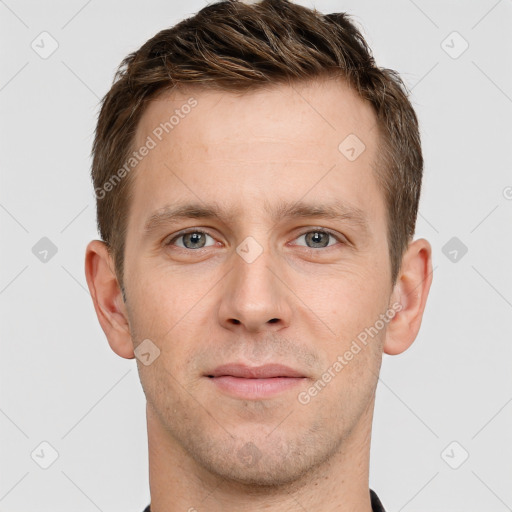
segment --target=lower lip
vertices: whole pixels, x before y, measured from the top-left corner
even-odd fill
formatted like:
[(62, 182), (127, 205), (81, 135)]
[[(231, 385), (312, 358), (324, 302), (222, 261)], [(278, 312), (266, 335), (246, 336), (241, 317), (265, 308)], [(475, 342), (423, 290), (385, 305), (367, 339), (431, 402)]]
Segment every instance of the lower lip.
[(250, 378), (241, 378), (230, 376), (223, 376), (219, 377), (208, 377), (221, 390), (239, 398), (248, 399), (258, 399), (270, 397), (284, 391), (294, 388), (303, 382), (306, 378), (282, 377), (254, 379)]

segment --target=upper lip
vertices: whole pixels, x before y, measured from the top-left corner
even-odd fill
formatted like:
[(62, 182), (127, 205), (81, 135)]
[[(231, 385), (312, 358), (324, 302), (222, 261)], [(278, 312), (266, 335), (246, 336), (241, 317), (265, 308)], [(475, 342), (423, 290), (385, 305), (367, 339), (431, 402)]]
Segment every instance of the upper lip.
[(303, 373), (287, 366), (279, 364), (268, 364), (261, 366), (249, 366), (242, 364), (234, 363), (230, 363), (219, 366), (207, 374), (210, 377), (233, 376), (233, 377), (258, 379), (281, 377), (296, 377), (294, 378), (306, 377)]

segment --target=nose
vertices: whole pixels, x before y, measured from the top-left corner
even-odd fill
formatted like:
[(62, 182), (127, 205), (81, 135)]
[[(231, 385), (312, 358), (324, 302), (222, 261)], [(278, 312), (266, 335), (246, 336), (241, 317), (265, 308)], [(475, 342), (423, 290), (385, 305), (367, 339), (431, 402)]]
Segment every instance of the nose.
[(289, 325), (292, 311), (291, 302), (291, 292), (283, 282), (283, 277), (277, 269), (277, 265), (268, 250), (264, 250), (254, 261), (248, 262), (237, 253), (233, 254), (233, 269), (228, 273), (223, 282), (221, 302), (219, 310), (219, 320), (224, 327), (230, 329), (244, 329), (249, 332), (258, 332), (267, 330), (277, 331)]

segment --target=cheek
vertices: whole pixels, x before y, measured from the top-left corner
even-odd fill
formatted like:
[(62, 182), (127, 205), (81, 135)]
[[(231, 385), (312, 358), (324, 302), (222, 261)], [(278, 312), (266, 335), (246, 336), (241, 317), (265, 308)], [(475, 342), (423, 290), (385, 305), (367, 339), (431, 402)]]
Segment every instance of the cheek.
[(388, 298), (386, 284), (371, 267), (354, 268), (350, 269), (344, 268), (337, 272), (332, 270), (328, 273), (315, 275), (306, 285), (304, 281), (297, 293), (317, 316), (322, 318), (339, 339), (347, 341), (351, 336), (357, 335), (360, 330), (373, 324), (386, 309)]
[(129, 298), (138, 323), (148, 329), (156, 336), (163, 337), (177, 326), (180, 322), (201, 298), (201, 289), (198, 289), (198, 284), (175, 271), (167, 265), (167, 269), (161, 265), (144, 267), (140, 265), (134, 269)]
[(325, 336), (324, 341), (325, 370), (334, 375), (332, 389), (333, 396), (338, 396), (345, 405), (351, 401), (363, 403), (371, 394), (376, 384), (382, 357), (382, 345), (387, 324), (381, 320), (381, 316), (387, 312), (387, 291), (380, 281), (366, 275), (364, 280), (348, 280), (340, 282), (336, 292), (331, 292), (326, 301), (330, 305), (329, 316), (325, 319), (337, 336)]
[(175, 287), (164, 279), (155, 276), (153, 272), (140, 270), (134, 275), (142, 276), (130, 283), (128, 298), (131, 331), (135, 347), (144, 339), (150, 339), (159, 349), (162, 356), (170, 349), (168, 341), (174, 337), (180, 326), (180, 319), (186, 318), (186, 306), (179, 293), (175, 292)]

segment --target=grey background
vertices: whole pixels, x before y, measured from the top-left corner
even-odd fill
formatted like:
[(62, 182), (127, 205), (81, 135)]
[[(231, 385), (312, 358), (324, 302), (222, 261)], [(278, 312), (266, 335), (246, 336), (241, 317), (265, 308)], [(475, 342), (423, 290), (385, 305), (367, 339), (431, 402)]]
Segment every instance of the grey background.
[[(98, 323), (84, 278), (84, 253), (87, 242), (97, 237), (89, 158), (99, 99), (109, 89), (115, 69), (123, 57), (156, 33), (207, 5), (204, 1), (42, 1), (0, 0), (1, 67), (0, 82), (1, 260), (0, 264), (1, 344), (0, 371), (0, 512), (55, 511), (140, 511), (149, 501), (145, 404), (134, 361), (120, 359), (111, 350)], [(416, 236), (428, 238), (433, 247), (434, 279), (420, 334), (411, 348), (400, 356), (385, 356), (378, 389), (371, 452), (370, 485), (379, 495), (387, 511), (512, 511), (512, 381), (511, 377), (512, 319), (512, 174), (511, 155), (512, 75), (510, 66), (512, 45), (512, 1), (317, 1), (313, 4), (323, 12), (346, 11), (352, 14), (372, 47), (378, 64), (398, 70), (412, 90), (411, 99), (420, 119), (426, 167)], [(43, 263), (36, 255), (48, 246), (47, 237), (58, 250)], [(52, 44), (45, 31), (59, 44), (55, 53), (43, 59), (30, 45), (48, 52)], [(58, 452), (58, 458), (45, 470), (39, 465), (51, 462), (51, 449), (39, 444), (45, 440)]]

